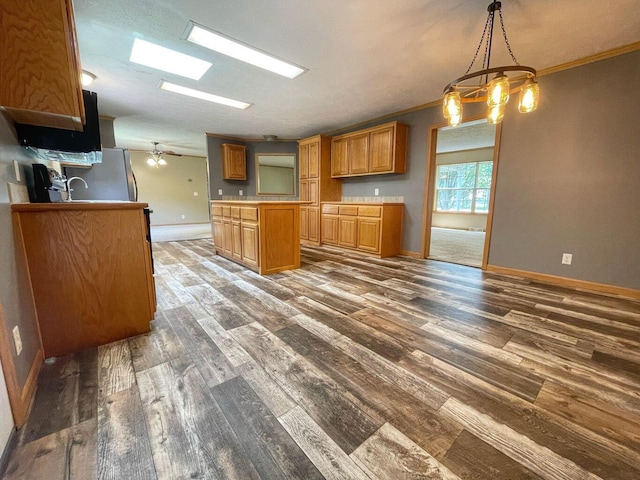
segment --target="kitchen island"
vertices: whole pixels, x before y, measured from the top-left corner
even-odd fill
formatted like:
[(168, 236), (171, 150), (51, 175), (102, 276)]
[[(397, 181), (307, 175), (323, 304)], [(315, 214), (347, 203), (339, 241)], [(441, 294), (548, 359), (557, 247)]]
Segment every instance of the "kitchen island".
[(288, 201), (221, 201), (211, 201), (213, 239), (217, 254), (243, 265), (263, 275), (299, 268), (300, 264), (300, 205), (306, 205), (310, 202)]
[(21, 203), (12, 205), (16, 244), (26, 259), (45, 357), (58, 356), (148, 332), (155, 312), (156, 301), (150, 249), (144, 210), (146, 203), (88, 201), (63, 203)]

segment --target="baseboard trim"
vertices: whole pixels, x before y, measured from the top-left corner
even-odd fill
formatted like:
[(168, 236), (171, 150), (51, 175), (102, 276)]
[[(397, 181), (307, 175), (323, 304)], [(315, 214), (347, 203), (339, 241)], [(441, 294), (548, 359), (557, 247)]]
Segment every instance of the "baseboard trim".
[(400, 253), (400, 255), (406, 256), (414, 258), (421, 259), (422, 257), (420, 253), (406, 250), (401, 250)]
[(13, 413), (15, 425), (18, 429), (23, 426), (27, 419), (31, 405), (33, 400), (39, 374), (44, 360), (43, 352), (41, 348), (37, 352), (35, 356), (25, 383), (20, 393), (20, 405), (17, 405)]
[(511, 275), (540, 281), (561, 286), (581, 289), (627, 297), (633, 299), (640, 299), (640, 290), (581, 280), (534, 272), (492, 265), (487, 265), (486, 271), (493, 273), (504, 275)]

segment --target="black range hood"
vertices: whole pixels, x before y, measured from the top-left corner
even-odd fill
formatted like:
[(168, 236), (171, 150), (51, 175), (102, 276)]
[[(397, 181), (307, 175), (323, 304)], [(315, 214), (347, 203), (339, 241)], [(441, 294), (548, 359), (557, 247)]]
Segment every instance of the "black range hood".
[(82, 132), (71, 130), (15, 123), (19, 144), (35, 153), (38, 158), (45, 160), (50, 160), (66, 162), (92, 164), (101, 162), (101, 145), (97, 99), (96, 93), (83, 90), (83, 97), (86, 121)]

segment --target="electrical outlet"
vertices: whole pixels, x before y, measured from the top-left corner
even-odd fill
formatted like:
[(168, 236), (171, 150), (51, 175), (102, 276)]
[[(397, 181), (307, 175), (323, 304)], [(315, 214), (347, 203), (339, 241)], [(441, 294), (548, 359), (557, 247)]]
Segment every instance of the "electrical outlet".
[(20, 355), (21, 352), (23, 347), (21, 338), (18, 326), (15, 326), (12, 331), (17, 355)]
[(198, 192), (193, 192), (193, 195), (197, 197), (198, 196)]
[(186, 217), (183, 213), (181, 216), (181, 219), (185, 219)]
[(379, 188), (375, 188), (374, 191), (374, 196), (379, 196)]
[(562, 258), (562, 264), (565, 265), (571, 265), (572, 263), (572, 254), (567, 253), (563, 253)]
[(218, 189), (218, 195), (223, 195), (223, 191), (222, 189)]
[(239, 190), (239, 196), (243, 196), (243, 190)]

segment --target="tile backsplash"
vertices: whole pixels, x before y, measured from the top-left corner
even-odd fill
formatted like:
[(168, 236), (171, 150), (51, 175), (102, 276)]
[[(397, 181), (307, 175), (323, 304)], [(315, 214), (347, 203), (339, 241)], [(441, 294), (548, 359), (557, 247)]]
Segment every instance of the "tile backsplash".
[(361, 197), (347, 196), (343, 196), (341, 201), (347, 203), (404, 203), (404, 196), (371, 196)]

